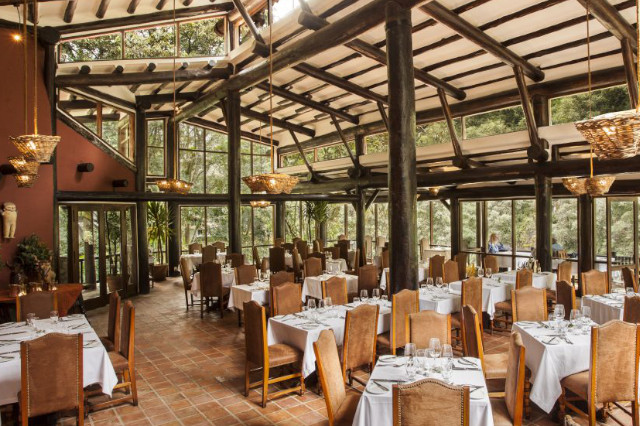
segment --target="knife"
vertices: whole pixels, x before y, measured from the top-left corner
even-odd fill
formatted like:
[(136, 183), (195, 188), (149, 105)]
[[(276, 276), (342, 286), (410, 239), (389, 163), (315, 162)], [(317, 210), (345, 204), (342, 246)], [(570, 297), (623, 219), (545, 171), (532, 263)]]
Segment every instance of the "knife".
[(386, 391), (389, 391), (389, 388), (386, 387), (379, 383), (378, 382), (377, 380), (373, 380), (374, 385), (375, 384), (380, 388)]

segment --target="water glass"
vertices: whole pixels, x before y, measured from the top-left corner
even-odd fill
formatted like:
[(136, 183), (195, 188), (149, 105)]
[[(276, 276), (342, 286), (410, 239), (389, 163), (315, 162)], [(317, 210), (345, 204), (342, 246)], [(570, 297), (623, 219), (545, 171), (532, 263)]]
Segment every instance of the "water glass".
[(481, 278), (485, 276), (485, 270), (482, 268), (478, 268), (477, 272), (477, 276)]
[(431, 349), (433, 358), (439, 358), (442, 352), (442, 346), (440, 340), (437, 338), (431, 338), (429, 344), (429, 348)]
[(324, 304), (325, 308), (329, 309), (333, 306), (331, 297), (326, 297), (324, 300)]
[(487, 278), (491, 278), (492, 276), (492, 269), (490, 268), (486, 268), (485, 271), (485, 275)]
[(381, 299), (383, 302), (387, 302), (388, 300), (388, 296), (386, 294), (382, 294), (384, 295), (381, 295)]
[(374, 288), (372, 291), (372, 297), (374, 301), (376, 301), (380, 299), (380, 289), (378, 288)]
[(404, 348), (404, 356), (412, 358), (412, 357), (416, 356), (416, 351), (417, 349), (415, 344), (413, 343), (407, 343)]
[(360, 305), (361, 301), (360, 297), (354, 297), (353, 300), (353, 304), (356, 306)]
[(427, 285), (425, 284), (421, 284), (420, 287), (420, 293), (424, 294), (425, 292), (426, 294), (427, 289)]
[(407, 360), (405, 367), (407, 377), (410, 381), (414, 380), (415, 376), (416, 376), (418, 367), (417, 364), (416, 360), (412, 357)]
[(58, 315), (58, 311), (54, 310), (50, 312), (50, 317), (51, 321), (53, 324), (57, 323), (59, 318)]
[(451, 358), (447, 358), (444, 363), (442, 370), (442, 376), (444, 381), (448, 383), (451, 383), (451, 378), (453, 366), (453, 359)]
[(634, 291), (633, 287), (626, 287), (626, 292), (627, 296), (631, 296), (630, 297), (634, 296)]
[(560, 321), (564, 319), (565, 317), (565, 312), (564, 305), (560, 304), (556, 304), (554, 310), (554, 315), (556, 319), (556, 320)]
[(576, 309), (572, 309), (570, 313), (570, 323), (575, 326), (579, 324), (582, 315), (580, 310)]
[(443, 280), (442, 277), (436, 277), (435, 282), (436, 286), (439, 288), (441, 288), (443, 284)]
[(367, 303), (366, 302), (368, 298), (368, 292), (366, 289), (362, 289), (360, 292), (360, 298), (363, 303)]
[(426, 280), (426, 285), (429, 286), (433, 286), (434, 284), (433, 278), (432, 277), (428, 277)]
[(583, 304), (581, 311), (582, 311), (583, 330), (583, 334), (589, 334), (591, 325), (591, 309), (590, 307)]
[(445, 358), (449, 359), (453, 358), (453, 354), (452, 347), (450, 344), (445, 344), (443, 345), (442, 346), (442, 357)]
[(316, 300), (314, 299), (309, 299), (307, 302), (307, 309), (310, 311), (315, 310), (317, 306), (316, 305)]
[(27, 325), (32, 326), (34, 326), (34, 322), (36, 318), (36, 314), (34, 313), (28, 313), (26, 317), (26, 321)]
[(317, 303), (317, 310), (320, 311), (325, 311), (325, 303), (324, 299), (320, 299)]

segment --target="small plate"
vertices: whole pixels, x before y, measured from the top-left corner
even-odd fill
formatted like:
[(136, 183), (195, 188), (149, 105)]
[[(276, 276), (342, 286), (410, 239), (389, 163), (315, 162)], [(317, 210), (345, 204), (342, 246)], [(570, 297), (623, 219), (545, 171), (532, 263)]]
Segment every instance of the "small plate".
[(545, 340), (541, 340), (542, 343), (546, 345), (556, 345), (560, 344), (560, 342), (558, 338), (554, 339), (548, 338), (550, 339)]
[(383, 355), (379, 357), (378, 360), (379, 361), (386, 363), (394, 362), (397, 358), (395, 355)]
[(315, 325), (310, 325), (306, 324), (308, 325), (301, 325), (300, 327), (305, 330), (314, 330), (318, 327)]
[(372, 381), (370, 381), (367, 386), (366, 389), (367, 392), (374, 395), (379, 395), (384, 394), (388, 391), (386, 391)]
[(470, 390), (470, 396), (469, 394), (470, 399), (474, 400), (478, 400), (483, 399), (487, 396), (486, 392), (484, 388), (480, 388), (472, 392)]

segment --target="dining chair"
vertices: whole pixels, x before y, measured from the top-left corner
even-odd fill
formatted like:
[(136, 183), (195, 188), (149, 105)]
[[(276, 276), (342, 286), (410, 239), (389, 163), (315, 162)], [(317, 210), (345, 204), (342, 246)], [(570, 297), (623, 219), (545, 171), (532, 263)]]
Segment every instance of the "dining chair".
[(320, 258), (311, 257), (304, 260), (304, 277), (313, 277), (318, 276), (322, 274), (322, 262)]
[(364, 304), (346, 312), (342, 354), (342, 374), (345, 381), (352, 385), (353, 379), (365, 387), (367, 383), (354, 376), (353, 372), (366, 368), (370, 374), (375, 363), (377, 336), (379, 313), (379, 305), (375, 305)]
[(47, 292), (41, 291), (39, 292), (34, 292), (21, 296), (16, 296), (16, 315), (17, 321), (25, 321), (28, 314), (33, 313), (37, 318), (44, 319), (49, 318), (51, 311), (58, 310), (57, 294), (54, 292)]
[(387, 249), (383, 249), (383, 250), (381, 253), (381, 266), (383, 270), (390, 267), (389, 264), (389, 250)]
[(227, 254), (225, 258), (225, 262), (227, 262), (231, 261), (231, 265), (233, 268), (237, 268), (237, 267), (245, 264), (245, 258), (244, 254), (238, 253), (229, 253), (231, 254)]
[(523, 422), (525, 393), (525, 348), (520, 333), (514, 332), (510, 335), (509, 343), (506, 378), (504, 396), (500, 398), (490, 398), (493, 417), (493, 421), (495, 425), (508, 425), (521, 426)]
[(190, 254), (194, 254), (197, 252), (202, 252), (202, 244), (200, 243), (193, 243), (188, 245), (188, 253)]
[(406, 332), (406, 317), (407, 315), (419, 312), (419, 291), (404, 289), (392, 296), (391, 328), (388, 332), (377, 335), (377, 347), (388, 348), (392, 355), (396, 355), (397, 348), (403, 348), (409, 341)]
[(217, 254), (218, 250), (216, 246), (210, 245), (208, 245), (202, 248), (202, 264), (209, 262), (216, 262), (217, 260)]
[(307, 259), (308, 255), (309, 248), (308, 247), (307, 241), (303, 240), (298, 240), (295, 244), (295, 248), (296, 248), (302, 260), (303, 261)]
[(351, 389), (347, 390), (343, 376), (335, 336), (332, 329), (321, 331), (317, 340), (313, 345), (314, 353), (316, 357), (317, 370), (323, 392), (327, 410), (329, 425), (351, 425), (359, 403), (360, 394)]
[(434, 279), (438, 277), (443, 277), (443, 272), (444, 274), (443, 268), (445, 259), (444, 256), (439, 255), (435, 255), (430, 258), (429, 263), (429, 277)]
[(353, 269), (349, 269), (346, 273), (353, 275), (358, 275), (359, 268), (362, 261), (361, 256), (361, 251), (358, 247), (355, 251), (353, 259)]
[(294, 237), (292, 240), (292, 245), (293, 243), (294, 247), (298, 240), (299, 241), (302, 239), (299, 237)]
[(382, 236), (377, 236), (375, 242), (376, 240), (375, 250), (375, 254), (379, 256), (382, 251), (382, 250), (385, 246), (386, 242), (387, 242), (386, 237)]
[[(245, 385), (244, 396), (248, 397), (250, 388), (262, 387), (262, 396), (261, 407), (266, 407), (269, 396), (269, 386), (293, 379), (300, 379), (299, 385), (291, 388), (285, 388), (271, 394), (272, 398), (294, 392), (298, 392), (301, 397), (305, 391), (304, 377), (302, 373), (302, 361), (303, 355), (301, 351), (286, 344), (278, 344), (268, 345), (267, 338), (266, 310), (255, 301), (250, 301), (243, 304), (243, 310), (245, 318)], [(283, 374), (275, 377), (270, 376), (273, 368), (292, 365), (294, 369), (292, 373), (282, 369), (277, 369)], [(251, 383), (250, 378), (251, 371), (262, 369), (262, 380)]]
[(370, 235), (366, 235), (364, 239), (364, 256), (365, 264), (372, 262), (373, 256), (372, 258), (373, 246), (373, 239)]
[(565, 314), (565, 319), (569, 321), (571, 310), (576, 309), (576, 301), (575, 288), (569, 282), (563, 281), (557, 281), (556, 286), (557, 304), (564, 306)]
[(285, 250), (291, 252), (295, 246), (295, 244), (293, 243), (284, 243), (280, 246)]
[(632, 268), (627, 267), (623, 267), (622, 270), (622, 274), (624, 282), (625, 288), (633, 288), (633, 290), (636, 294), (638, 291), (638, 287), (635, 270), (630, 269)]
[(212, 245), (217, 248), (217, 251), (222, 252), (226, 251), (226, 246), (224, 242), (220, 241), (217, 241), (212, 244)]
[(557, 280), (560, 281), (565, 281), (571, 283), (572, 281), (572, 265), (573, 265), (571, 261), (563, 261), (558, 265), (557, 270)]
[(449, 283), (461, 280), (460, 279), (459, 274), (458, 263), (453, 260), (447, 260), (443, 266), (443, 273), (442, 277), (444, 283)]
[(344, 305), (348, 303), (347, 278), (334, 276), (326, 280), (322, 281), (322, 298), (330, 297), (333, 305)]
[(506, 331), (510, 330), (513, 322), (513, 313), (512, 304), (510, 300), (506, 300), (499, 302), (495, 303), (494, 308), (494, 318), (490, 322), (490, 331), (492, 335), (495, 328), (495, 324), (498, 323), (504, 324), (500, 331)]
[(258, 248), (256, 246), (252, 246), (252, 251), (253, 263), (258, 271), (259, 270), (261, 269), (261, 262), (262, 260), (259, 254)]
[(333, 260), (341, 258), (340, 257), (340, 248), (338, 247), (325, 247), (324, 250), (325, 255), (327, 254), (325, 253), (330, 253)]
[(20, 342), (20, 360), (21, 366), (20, 373), (21, 389), (19, 396), (19, 405), (21, 422), (22, 426), (28, 426), (30, 418), (58, 412), (75, 410), (77, 417), (77, 424), (84, 425), (84, 394), (83, 385), (84, 381), (83, 364), (83, 337), (82, 333), (74, 334), (49, 333), (35, 339)]
[(125, 395), (119, 398), (91, 405), (91, 411), (96, 411), (108, 407), (126, 402), (131, 402), (134, 406), (138, 406), (137, 388), (135, 370), (135, 308), (132, 301), (128, 300), (124, 303), (122, 315), (122, 325), (120, 349), (116, 352), (108, 352), (109, 359), (119, 379), (119, 383), (114, 387), (114, 391), (121, 389), (125, 389)]
[(525, 287), (520, 289), (511, 291), (513, 322), (524, 321), (545, 321), (548, 319), (547, 308), (546, 289), (540, 289), (532, 287)]
[(463, 343), (463, 352), (464, 356), (476, 358), (480, 359), (484, 376), (488, 380), (498, 380), (506, 378), (507, 370), (508, 353), (506, 352), (487, 354), (484, 353), (484, 348), (478, 313), (472, 305), (463, 305), (462, 310), (462, 316), (464, 324)]
[[(482, 278), (476, 277), (472, 277), (462, 282), (461, 289), (461, 306), (468, 305), (473, 306), (480, 315), (483, 311), (482, 294)], [(452, 339), (462, 347), (464, 330), (463, 327), (462, 314), (461, 311), (451, 314), (451, 322), (452, 330), (456, 331), (456, 336)], [(483, 329), (482, 322), (480, 322), (481, 332)]]
[(270, 276), (269, 291), (269, 315), (273, 316), (274, 303), (273, 299), (274, 295), (274, 288), (278, 286), (282, 285), (286, 283), (295, 283), (295, 278), (293, 272), (280, 271)]
[(239, 266), (235, 267), (235, 284), (237, 285), (248, 284), (252, 284), (256, 281), (257, 277), (257, 270), (253, 264), (245, 265), (244, 264)]
[(590, 270), (581, 274), (581, 296), (590, 295), (601, 295), (609, 293), (609, 284), (608, 273), (603, 271), (594, 270)]
[(286, 271), (285, 256), (285, 249), (283, 244), (283, 247), (273, 247), (269, 248), (269, 261), (270, 269), (272, 273), (276, 273), (280, 271)]
[(492, 273), (500, 272), (499, 271), (498, 259), (497, 256), (491, 255), (485, 255), (483, 260), (483, 264), (485, 269), (490, 268), (492, 271)]
[(230, 289), (222, 284), (222, 265), (216, 262), (208, 262), (202, 264), (200, 270), (200, 316), (203, 318), (205, 308), (208, 308), (210, 303), (213, 302), (217, 303), (221, 319), (224, 315), (225, 304), (229, 301), (228, 300)]
[(438, 338), (442, 344), (451, 344), (451, 314), (443, 314), (433, 311), (426, 310), (420, 312), (409, 314), (406, 318), (406, 331), (407, 341), (415, 344), (417, 349), (428, 349), (431, 338)]
[(281, 247), (283, 243), (284, 245), (285, 239), (283, 238), (275, 238), (274, 241), (274, 246), (277, 247)]
[(120, 344), (120, 317), (121, 299), (117, 291), (109, 294), (109, 304), (107, 334), (108, 335), (99, 337), (101, 342), (107, 351), (118, 351)]
[(191, 292), (192, 285), (191, 268), (191, 264), (189, 260), (183, 257), (184, 258), (180, 258), (180, 271), (182, 279), (183, 287), (185, 295), (186, 308), (188, 312), (190, 304), (192, 307), (194, 303), (193, 295)]
[(623, 312), (623, 321), (636, 324), (640, 323), (640, 296), (637, 295), (633, 296), (626, 296), (625, 298)]
[[(371, 264), (360, 267), (358, 273), (358, 294), (354, 295), (356, 297), (360, 294), (361, 290), (367, 290), (368, 294), (371, 295), (373, 289), (378, 288), (378, 269), (374, 264)], [(350, 299), (351, 301), (351, 294)]]
[[(625, 322), (618, 320), (612, 320), (603, 325), (591, 326), (590, 366), (588, 370), (571, 375), (561, 380), (562, 394), (560, 398), (560, 419), (564, 416), (567, 407), (577, 414), (588, 419), (590, 425), (597, 425), (596, 409), (604, 404), (606, 413), (620, 424), (625, 424), (606, 408), (610, 405), (614, 405), (626, 414), (631, 415), (633, 426), (638, 426), (638, 366), (640, 355), (640, 328), (637, 324)], [(586, 401), (587, 412), (582, 411), (574, 401)], [(619, 403), (623, 401), (630, 403), (631, 411)], [(568, 391), (576, 397), (568, 397)]]
[(458, 386), (446, 383), (440, 380), (427, 378), (412, 383), (393, 385), (392, 394), (393, 426), (431, 425), (446, 426), (469, 426), (470, 389), (468, 386)]
[(301, 257), (297, 248), (294, 247), (293, 251), (292, 252), (292, 269), (294, 274), (295, 280), (294, 282), (301, 282), (302, 280), (302, 276), (303, 270), (302, 272)]
[(301, 288), (301, 284), (289, 283), (285, 283), (278, 286), (272, 287), (273, 293), (273, 299), (272, 312), (273, 316), (297, 313), (302, 312)]
[(533, 273), (530, 269), (526, 268), (522, 268), (516, 271), (516, 289), (527, 287), (531, 287), (533, 284)]
[(458, 265), (458, 269), (459, 279), (462, 280), (467, 278), (466, 274), (466, 270), (468, 254), (466, 253), (459, 253), (454, 256), (454, 260), (456, 261)]
[(426, 250), (428, 250), (430, 245), (429, 240), (429, 238), (425, 237), (424, 237), (419, 240), (419, 250), (420, 248), (419, 256), (421, 261), (426, 261), (427, 257)]
[(337, 246), (339, 247), (340, 251), (340, 257), (345, 260), (345, 262), (349, 263), (349, 251), (351, 243), (350, 240), (343, 239), (337, 241)]
[(311, 251), (321, 253), (324, 251), (324, 246), (323, 241), (319, 239), (315, 239), (313, 242), (313, 250)]

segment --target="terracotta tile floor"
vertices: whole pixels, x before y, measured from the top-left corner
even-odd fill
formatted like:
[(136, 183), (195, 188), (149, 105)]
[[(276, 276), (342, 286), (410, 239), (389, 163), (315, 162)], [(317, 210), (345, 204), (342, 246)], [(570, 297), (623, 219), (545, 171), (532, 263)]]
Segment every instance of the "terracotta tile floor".
[[(146, 425), (192, 425), (203, 424), (226, 425), (244, 424), (251, 425), (303, 425), (326, 424), (327, 416), (324, 399), (315, 393), (315, 386), (308, 388), (304, 396), (294, 394), (269, 402), (264, 410), (259, 405), (260, 393), (255, 389), (248, 398), (243, 397), (244, 355), (244, 333), (238, 326), (236, 314), (229, 313), (221, 320), (217, 313), (208, 313), (200, 320), (199, 308), (186, 310), (181, 282), (177, 278), (156, 284), (149, 295), (143, 295), (132, 298), (136, 308), (136, 365), (138, 384), (139, 406), (125, 405), (90, 414), (87, 423), (95, 425)], [(506, 351), (507, 340), (505, 335), (484, 333), (486, 352)], [(107, 318), (107, 307), (88, 312), (89, 319), (99, 334), (105, 334)], [(557, 424), (556, 420), (535, 408), (528, 424), (535, 425)], [(1, 424), (12, 424), (10, 417), (5, 411)], [(70, 419), (65, 419), (59, 423), (69, 423)]]

